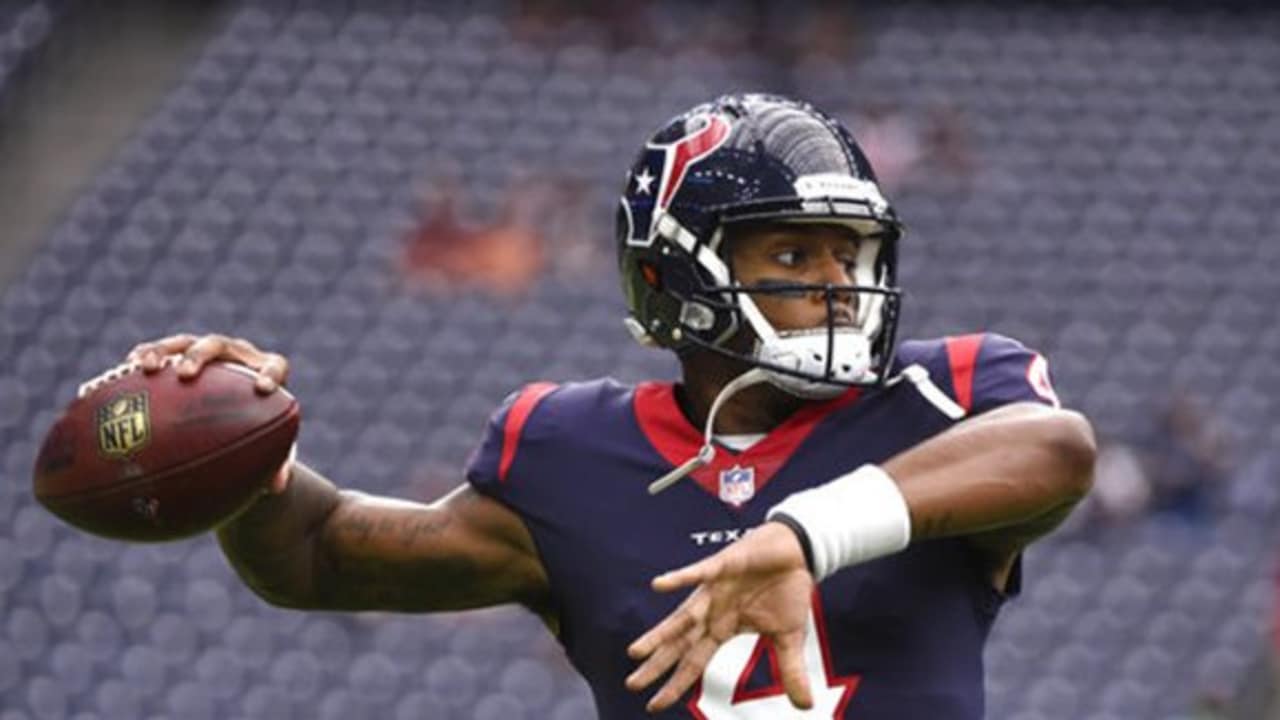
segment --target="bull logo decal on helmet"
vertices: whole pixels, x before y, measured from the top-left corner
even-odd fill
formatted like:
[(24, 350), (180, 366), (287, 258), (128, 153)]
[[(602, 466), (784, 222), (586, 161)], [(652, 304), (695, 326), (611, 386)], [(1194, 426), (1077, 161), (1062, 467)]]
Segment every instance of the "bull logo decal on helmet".
[[(662, 213), (666, 211), (687, 175), (689, 168), (721, 147), (730, 134), (731, 128), (730, 122), (720, 114), (709, 113), (692, 119), (689, 123), (696, 129), (672, 143), (647, 143), (640, 169), (629, 178), (631, 201), (622, 203), (630, 224), (629, 245), (646, 246), (651, 244), (654, 225)], [(654, 180), (659, 181), (655, 192), (653, 186)]]
[(718, 149), (729, 135), (730, 125), (721, 115), (709, 114), (700, 119), (695, 119), (694, 124), (701, 124), (701, 127), (683, 138), (662, 148), (666, 152), (665, 175), (660, 186), (659, 209), (665, 210), (668, 206), (671, 198), (682, 183), (689, 167)]

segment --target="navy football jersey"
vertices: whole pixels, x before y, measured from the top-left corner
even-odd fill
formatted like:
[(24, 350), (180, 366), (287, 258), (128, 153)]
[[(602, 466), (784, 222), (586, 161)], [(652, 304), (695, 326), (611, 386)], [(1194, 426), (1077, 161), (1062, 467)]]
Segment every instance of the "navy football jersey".
[[(627, 645), (670, 612), (687, 593), (657, 594), (648, 586), (653, 576), (706, 557), (761, 523), (768, 508), (794, 492), (824, 483), (867, 463), (880, 463), (972, 415), (1018, 400), (1057, 404), (1043, 358), (1009, 338), (987, 334), (902, 343), (895, 358), (893, 381), (881, 389), (852, 389), (834, 399), (809, 404), (742, 453), (719, 446), (714, 462), (654, 497), (646, 486), (699, 451), (702, 433), (679, 410), (672, 384), (646, 383), (633, 387), (606, 380), (561, 385), (536, 384), (512, 395), (493, 416), (486, 438), (471, 460), (466, 479), (479, 491), (510, 508), (526, 522), (551, 583), (563, 649), (590, 685), (601, 719), (649, 718), (643, 708), (654, 687), (639, 695), (625, 690), (624, 679), (637, 665), (626, 656)], [(1017, 569), (1005, 593), (996, 592), (976, 554), (962, 538), (918, 542), (902, 552), (839, 571), (820, 584), (813, 598), (805, 656), (816, 705), (808, 714), (793, 710), (782, 691), (772, 644), (754, 633), (740, 635), (723, 645), (689, 695), (659, 717), (716, 720), (727, 718), (981, 718), (983, 714), (983, 645), (1000, 605), (1021, 583)]]

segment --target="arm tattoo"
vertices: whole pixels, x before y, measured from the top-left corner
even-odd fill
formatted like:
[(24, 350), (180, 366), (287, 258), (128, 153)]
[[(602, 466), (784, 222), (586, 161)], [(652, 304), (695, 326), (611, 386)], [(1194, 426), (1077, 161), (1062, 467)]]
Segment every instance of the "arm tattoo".
[(335, 609), (375, 609), (399, 611), (451, 610), (513, 601), (512, 586), (519, 573), (495, 573), (483, 560), (491, 550), (488, 543), (465, 544), (461, 537), (446, 537), (448, 532), (462, 524), (458, 513), (477, 498), (466, 495), (454, 497), (446, 507), (425, 507), (407, 510), (377, 503), (351, 505), (334, 516), (326, 532), (320, 596), (322, 606)]
[(452, 516), (447, 513), (423, 518), (408, 518), (403, 521), (399, 529), (399, 541), (402, 546), (407, 547), (411, 546), (418, 540), (439, 534), (448, 528), (452, 523)]
[(352, 511), (337, 521), (335, 529), (357, 543), (366, 543), (384, 538), (393, 539), (398, 546), (405, 549), (411, 549), (416, 541), (440, 534), (452, 524), (454, 518), (448, 513), (432, 512), (424, 515), (394, 516), (377, 517), (361, 511)]
[(337, 523), (337, 530), (343, 533), (350, 534), (352, 538), (360, 542), (367, 542), (370, 538), (373, 532), (374, 524), (373, 520), (360, 514), (354, 513)]

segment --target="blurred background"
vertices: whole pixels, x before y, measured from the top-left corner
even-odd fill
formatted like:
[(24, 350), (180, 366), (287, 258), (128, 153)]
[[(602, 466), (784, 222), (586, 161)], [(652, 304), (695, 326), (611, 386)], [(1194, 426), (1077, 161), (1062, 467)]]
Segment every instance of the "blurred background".
[(83, 536), (56, 522), (29, 497), (36, 445), (79, 382), (118, 362), (135, 342), (181, 330), (232, 332), (293, 359), (292, 387), (305, 405), (302, 456), (342, 484), (424, 500), (453, 487), (494, 406), (531, 379), (675, 377), (673, 361), (629, 342), (613, 265), (612, 216), (625, 169), (648, 133), (673, 113), (725, 91), (764, 90), (798, 94), (849, 122), (910, 229), (901, 251), (906, 337), (997, 330), (1046, 352), (1064, 400), (1093, 418), (1102, 444), (1096, 491), (1063, 529), (1028, 552), (1025, 595), (1002, 614), (987, 653), (989, 718), (1268, 718), (1271, 696), (1280, 456), (1280, 323), (1280, 11), (1247, 2), (681, 2), (228, 0), (224, 2), (0, 0), (0, 710), (0, 718), (593, 718), (588, 692), (534, 619), (513, 609), (428, 617), (294, 613), (270, 608), (239, 585), (210, 537), (160, 546), (128, 546)]

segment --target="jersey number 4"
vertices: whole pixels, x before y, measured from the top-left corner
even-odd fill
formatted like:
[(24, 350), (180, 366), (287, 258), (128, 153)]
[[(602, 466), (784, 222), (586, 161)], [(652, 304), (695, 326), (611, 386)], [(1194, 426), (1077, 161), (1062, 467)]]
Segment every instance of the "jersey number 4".
[[(809, 685), (814, 698), (814, 708), (802, 712), (791, 705), (783, 690), (775, 648), (771, 640), (756, 633), (741, 634), (727, 641), (713, 656), (686, 707), (698, 720), (773, 720), (779, 718), (841, 718), (859, 683), (860, 675), (835, 677), (819, 596), (815, 590), (807, 623), (806, 639), (803, 650)], [(768, 682), (752, 687), (752, 677), (768, 677)]]

